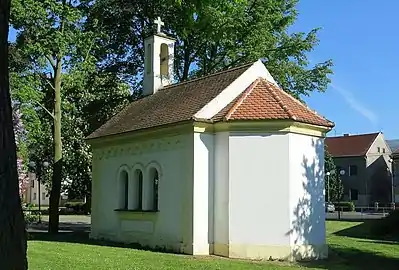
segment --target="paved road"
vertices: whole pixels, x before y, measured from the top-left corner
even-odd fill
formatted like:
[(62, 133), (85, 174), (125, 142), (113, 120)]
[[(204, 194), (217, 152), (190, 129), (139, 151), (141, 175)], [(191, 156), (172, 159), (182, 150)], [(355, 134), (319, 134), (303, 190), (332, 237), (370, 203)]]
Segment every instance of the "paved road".
[[(78, 215), (61, 215), (60, 218), (59, 232), (89, 232), (90, 230), (91, 218), (90, 216)], [(42, 221), (41, 223), (37, 223), (31, 224), (28, 226), (28, 232), (42, 232), (47, 231), (49, 218), (48, 216), (42, 216)]]

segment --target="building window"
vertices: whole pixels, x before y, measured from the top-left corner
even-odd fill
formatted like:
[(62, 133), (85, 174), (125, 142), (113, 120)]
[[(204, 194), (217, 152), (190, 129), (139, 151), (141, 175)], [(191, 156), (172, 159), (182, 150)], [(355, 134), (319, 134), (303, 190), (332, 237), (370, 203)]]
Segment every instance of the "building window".
[(355, 201), (358, 200), (358, 190), (354, 189), (350, 189), (350, 199), (351, 201)]
[(160, 54), (160, 75), (163, 77), (168, 77), (169, 75), (169, 50), (168, 45), (163, 43), (160, 48), (161, 53)]
[(144, 180), (143, 195), (143, 210), (152, 211), (157, 211), (158, 209), (158, 197), (159, 177), (159, 173), (157, 169), (153, 167), (148, 171), (148, 177), (145, 182)]
[(382, 149), (383, 153), (385, 153), (385, 148)]
[(148, 74), (150, 74), (152, 69), (152, 53), (151, 44), (148, 44), (147, 46), (145, 62), (146, 72)]
[(133, 183), (131, 192), (132, 194), (132, 199), (131, 197), (132, 202), (130, 206), (129, 205), (129, 209), (136, 210), (142, 210), (143, 208), (143, 174), (142, 170), (138, 169), (136, 169), (134, 173)]
[(154, 168), (152, 176), (154, 195), (153, 210), (158, 210), (158, 202), (159, 180), (159, 175), (157, 170), (155, 169)]
[(127, 210), (128, 209), (128, 205), (129, 187), (129, 176), (127, 171), (126, 170), (122, 170), (119, 175), (119, 208)]
[(357, 171), (357, 166), (355, 165), (350, 165), (349, 168), (349, 175), (352, 176), (356, 176), (358, 172)]
[(380, 147), (377, 147), (377, 152), (380, 153)]
[(36, 193), (33, 193), (33, 200), (36, 200)]
[(35, 180), (31, 180), (31, 188), (34, 188), (35, 186)]

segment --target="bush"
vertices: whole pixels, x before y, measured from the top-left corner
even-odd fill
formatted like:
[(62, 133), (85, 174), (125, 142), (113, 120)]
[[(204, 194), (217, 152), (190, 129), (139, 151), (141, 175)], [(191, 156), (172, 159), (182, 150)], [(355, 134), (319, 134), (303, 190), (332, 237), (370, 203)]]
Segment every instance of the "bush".
[(37, 212), (33, 210), (34, 205), (32, 204), (26, 204), (28, 205), (23, 204), (22, 207), (23, 212), (24, 216), (25, 222), (27, 225), (38, 221), (39, 220), (39, 216)]
[(372, 231), (374, 234), (381, 235), (390, 235), (395, 234), (393, 235), (399, 234), (399, 209), (398, 209), (389, 213), (386, 217), (375, 222), (373, 226), (372, 227)]
[(336, 209), (336, 211), (346, 211), (351, 212), (355, 211), (355, 205), (354, 203), (350, 201), (345, 201), (347, 202), (335, 202), (333, 203)]
[(66, 204), (65, 202), (66, 212), (66, 213), (71, 214), (86, 214), (90, 213), (90, 206), (88, 203), (78, 202), (67, 202)]

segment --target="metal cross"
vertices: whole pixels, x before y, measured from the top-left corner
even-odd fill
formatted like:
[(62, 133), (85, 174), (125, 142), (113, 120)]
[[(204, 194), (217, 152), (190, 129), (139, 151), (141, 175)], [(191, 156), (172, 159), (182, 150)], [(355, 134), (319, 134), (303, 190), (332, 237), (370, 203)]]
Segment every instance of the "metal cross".
[(161, 26), (164, 26), (164, 22), (162, 22), (160, 17), (158, 17), (154, 22), (156, 25), (157, 23), (157, 33), (161, 33)]

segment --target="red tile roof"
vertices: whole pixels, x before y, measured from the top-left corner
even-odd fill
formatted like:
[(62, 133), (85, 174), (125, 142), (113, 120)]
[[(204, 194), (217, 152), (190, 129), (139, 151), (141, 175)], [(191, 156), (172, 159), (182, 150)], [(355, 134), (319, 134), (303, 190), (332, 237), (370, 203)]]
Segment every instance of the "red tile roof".
[(274, 84), (264, 79), (261, 78), (257, 80), (245, 91), (236, 99), (213, 118), (217, 121), (242, 120), (292, 120), (305, 123), (328, 127), (333, 127), (334, 124), (307, 107), (307, 106), (296, 99), (289, 94), (278, 87)]
[(316, 113), (275, 85), (263, 79), (258, 79), (246, 90), (227, 106), (211, 119), (195, 119), (194, 115), (217, 96), (249, 68), (252, 64), (242, 66), (193, 80), (168, 86), (151, 95), (133, 102), (86, 138), (90, 139), (117, 134), (192, 120), (217, 122), (218, 121), (249, 120), (290, 120), (333, 128), (334, 124)]
[(218, 95), (250, 67), (253, 63), (245, 65), (220, 72), (196, 79), (168, 86), (158, 90), (155, 94), (147, 96), (131, 103), (124, 109), (87, 137), (89, 139), (128, 132), (143, 129), (181, 122), (191, 120), (195, 114)]
[(325, 139), (325, 143), (329, 152), (333, 157), (356, 156), (361, 156), (365, 155), (379, 134), (380, 133), (372, 133), (370, 134), (353, 135), (334, 137), (328, 137)]

